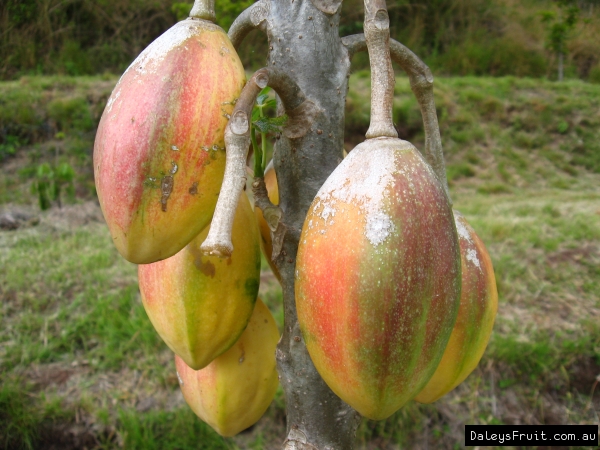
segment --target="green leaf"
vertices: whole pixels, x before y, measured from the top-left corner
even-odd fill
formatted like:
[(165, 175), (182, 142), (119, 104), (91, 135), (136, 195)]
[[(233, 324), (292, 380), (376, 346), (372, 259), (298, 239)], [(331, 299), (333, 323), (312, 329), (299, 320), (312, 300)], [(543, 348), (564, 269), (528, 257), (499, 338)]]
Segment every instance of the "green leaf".
[(51, 186), (51, 197), (52, 201), (58, 201), (60, 197), (61, 185), (57, 182), (55, 181)]
[(54, 172), (51, 167), (48, 163), (44, 163), (40, 165), (39, 165), (37, 169), (37, 177), (41, 180), (45, 180), (53, 178), (54, 174)]
[(38, 196), (39, 205), (41, 210), (46, 210), (50, 208), (51, 204), (48, 194), (48, 183), (44, 181), (38, 181), (36, 184)]
[(71, 165), (67, 163), (61, 163), (58, 167), (56, 171), (56, 176), (57, 182), (62, 183), (71, 183), (74, 178), (75, 172)]
[(284, 126), (288, 119), (287, 115), (277, 117), (273, 118), (263, 117), (253, 122), (253, 125), (262, 133), (272, 133), (281, 131), (281, 127)]
[(271, 88), (267, 86), (268, 87), (263, 88), (258, 96), (256, 101), (257, 105), (261, 106), (265, 104), (265, 103), (269, 97), (269, 94), (271, 90)]

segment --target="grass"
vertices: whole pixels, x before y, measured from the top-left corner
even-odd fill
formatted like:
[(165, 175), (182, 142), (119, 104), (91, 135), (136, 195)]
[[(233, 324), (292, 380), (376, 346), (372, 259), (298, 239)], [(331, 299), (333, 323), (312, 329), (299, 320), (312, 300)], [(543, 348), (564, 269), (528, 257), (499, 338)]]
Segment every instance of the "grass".
[[(10, 92), (13, 111), (22, 110), (18, 119), (0, 110), (1, 125), (14, 131), (16, 149), (0, 158), (0, 208), (36, 218), (17, 230), (0, 232), (0, 448), (36, 449), (58, 442), (65, 448), (271, 449), (280, 446), (285, 430), (285, 402), (281, 389), (263, 419), (256, 426), (234, 438), (222, 439), (195, 417), (181, 398), (170, 352), (153, 330), (140, 302), (135, 266), (124, 261), (114, 249), (93, 196), (90, 165), (93, 133), (102, 104), (116, 80), (97, 78), (35, 78), (0, 84), (0, 98)], [(384, 422), (363, 421), (357, 437), (359, 449), (431, 448), (452, 449), (461, 447), (464, 423), (597, 424), (600, 407), (600, 316), (600, 175), (598, 143), (600, 87), (579, 82), (560, 83), (510, 78), (453, 78), (437, 80), (436, 97), (455, 208), (462, 212), (486, 244), (494, 264), (500, 298), (499, 311), (492, 339), (478, 368), (461, 386), (431, 406), (412, 402)], [(65, 159), (78, 168), (75, 204), (40, 212), (31, 189), (38, 163)], [(368, 122), (368, 76), (363, 71), (353, 75), (348, 103), (347, 146), (360, 141)], [(421, 147), (423, 138), (419, 112), (405, 78), (398, 78), (394, 113), (401, 135)], [(260, 294), (281, 327), (283, 320), (280, 288), (264, 260)]]

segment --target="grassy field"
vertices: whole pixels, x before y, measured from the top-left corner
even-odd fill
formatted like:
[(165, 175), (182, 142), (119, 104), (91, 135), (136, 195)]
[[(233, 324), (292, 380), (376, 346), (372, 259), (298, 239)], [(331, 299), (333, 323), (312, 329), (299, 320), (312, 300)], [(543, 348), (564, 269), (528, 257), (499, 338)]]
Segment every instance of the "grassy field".
[[(91, 152), (95, 127), (116, 78), (28, 78), (0, 84), (0, 313), (0, 448), (255, 449), (276, 448), (283, 440), (285, 425), (283, 396), (280, 391), (264, 418), (253, 428), (230, 440), (219, 437), (187, 408), (180, 394), (170, 352), (153, 330), (140, 302), (135, 266), (122, 260), (112, 245), (95, 198), (91, 166)], [(357, 437), (359, 449), (462, 448), (464, 424), (599, 424), (600, 407), (600, 86), (572, 80), (564, 83), (510, 78), (452, 78), (436, 80), (436, 97), (454, 202), (487, 244), (494, 263), (500, 298), (499, 312), (491, 342), (477, 370), (461, 386), (433, 405), (409, 404), (385, 422), (364, 421)], [(55, 167), (64, 162), (75, 168), (75, 198), (40, 212), (35, 189), (41, 163)], [(347, 109), (347, 148), (360, 141), (368, 125), (368, 73), (353, 74)], [(394, 115), (401, 136), (420, 146), (423, 140), (420, 113), (405, 78), (398, 77)], [(263, 266), (261, 295), (282, 325), (281, 292), (266, 262)]]

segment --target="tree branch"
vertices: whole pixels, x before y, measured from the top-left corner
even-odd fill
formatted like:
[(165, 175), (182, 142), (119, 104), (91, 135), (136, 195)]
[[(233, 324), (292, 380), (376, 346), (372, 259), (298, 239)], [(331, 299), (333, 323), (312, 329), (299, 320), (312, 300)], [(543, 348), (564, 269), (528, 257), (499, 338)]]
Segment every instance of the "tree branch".
[[(231, 239), (231, 234), (238, 198), (246, 183), (246, 160), (251, 141), (251, 127), (252, 109), (261, 90), (269, 85), (279, 95), (285, 110), (292, 114), (296, 111), (305, 109), (301, 106), (306, 102), (306, 98), (296, 83), (289, 75), (275, 68), (264, 68), (255, 72), (242, 91), (233, 111), (225, 131), (226, 161), (225, 172), (223, 182), (207, 238), (201, 246), (201, 250), (208, 255), (216, 255), (222, 257), (230, 256), (233, 250)], [(275, 234), (272, 238), (282, 241), (285, 233), (285, 227), (279, 225), (282, 214), (280, 206), (273, 205), (263, 211), (266, 219), (271, 229)], [(259, 205), (265, 205), (264, 200), (259, 198)]]
[[(392, 60), (398, 64), (408, 75), (411, 87), (420, 107), (424, 123), (425, 143), (424, 156), (433, 169), (444, 188), (451, 205), (452, 203), (448, 187), (443, 151), (433, 92), (433, 85), (434, 79), (428, 66), (410, 50), (398, 41), (390, 38), (390, 53)], [(358, 34), (342, 38), (342, 42), (346, 47), (351, 59), (356, 53), (368, 50), (364, 34)]]
[(249, 33), (255, 29), (263, 27), (263, 24), (269, 12), (270, 6), (268, 0), (262, 0), (255, 3), (242, 12), (235, 20), (232, 24), (228, 32), (229, 38), (233, 44), (234, 48), (238, 49), (242, 42)]

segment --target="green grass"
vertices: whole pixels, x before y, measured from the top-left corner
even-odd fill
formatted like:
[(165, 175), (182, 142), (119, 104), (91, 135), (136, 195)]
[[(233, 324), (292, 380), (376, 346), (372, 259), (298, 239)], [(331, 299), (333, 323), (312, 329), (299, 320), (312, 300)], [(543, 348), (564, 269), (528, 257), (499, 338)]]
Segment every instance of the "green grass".
[[(435, 89), (453, 201), (484, 241), (493, 260), (499, 293), (499, 311), (491, 341), (478, 368), (461, 386), (431, 406), (411, 402), (384, 422), (363, 421), (357, 437), (359, 448), (460, 448), (464, 423), (597, 423), (600, 387), (591, 395), (596, 376), (600, 373), (600, 148), (600, 115), (600, 86), (572, 81), (564, 83), (511, 78), (439, 78)], [(32, 78), (0, 85), (0, 98), (8, 98), (16, 120), (0, 101), (0, 122), (14, 131), (16, 149), (0, 157), (0, 205), (11, 209), (17, 204), (39, 218), (39, 225), (0, 233), (0, 448), (42, 448), (49, 442), (67, 436), (69, 427), (77, 427), (81, 442), (91, 438), (97, 448), (253, 448), (275, 448), (283, 440), (285, 403), (281, 388), (265, 417), (254, 428), (233, 439), (222, 439), (196, 418), (181, 399), (170, 351), (155, 333), (143, 310), (137, 286), (136, 267), (119, 256), (103, 223), (78, 219), (77, 210), (88, 208), (94, 193), (90, 167), (93, 131), (115, 78)], [(37, 164), (65, 160), (77, 168), (76, 204), (39, 213), (31, 188)], [(368, 73), (353, 74), (347, 109), (347, 146), (360, 142), (368, 124)], [(405, 77), (398, 77), (394, 114), (400, 133), (421, 148), (423, 138), (419, 112)], [(280, 287), (263, 259), (261, 295), (281, 327), (284, 321)]]
[(226, 450), (235, 448), (231, 442), (219, 436), (207, 425), (197, 419), (193, 412), (187, 408), (170, 412), (160, 411), (155, 411), (142, 415), (134, 411), (120, 411), (117, 428), (123, 440), (123, 448), (135, 450), (170, 450), (187, 449), (210, 450)]

